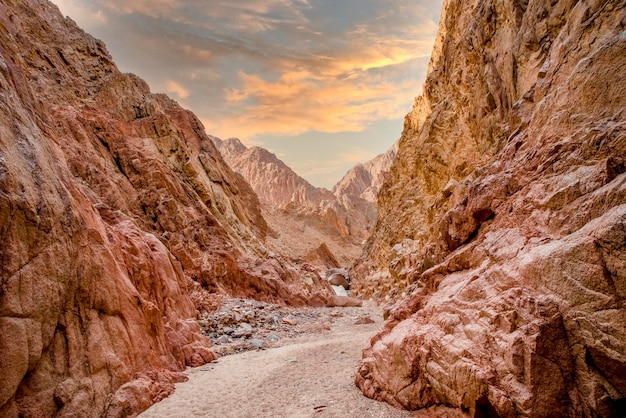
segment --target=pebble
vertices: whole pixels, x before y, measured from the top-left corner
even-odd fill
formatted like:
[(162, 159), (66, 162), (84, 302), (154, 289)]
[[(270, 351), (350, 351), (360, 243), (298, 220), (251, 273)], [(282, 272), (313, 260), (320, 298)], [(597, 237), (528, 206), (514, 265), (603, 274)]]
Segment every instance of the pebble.
[(362, 325), (375, 323), (375, 322), (370, 316), (366, 315), (358, 317), (354, 323), (354, 325)]
[(225, 335), (222, 335), (214, 340), (215, 343), (219, 345), (226, 344), (227, 344), (233, 341), (231, 339)]
[(252, 336), (253, 333), (252, 330), (248, 330), (243, 328), (239, 328), (232, 333), (233, 338), (246, 338)]
[(297, 321), (294, 320), (294, 319), (286, 317), (285, 319), (284, 317), (282, 321), (286, 324), (294, 326), (297, 325)]
[(253, 347), (260, 348), (267, 348), (268, 346), (268, 344), (264, 341), (260, 339), (256, 338), (255, 338), (251, 340), (250, 339), (250, 343)]

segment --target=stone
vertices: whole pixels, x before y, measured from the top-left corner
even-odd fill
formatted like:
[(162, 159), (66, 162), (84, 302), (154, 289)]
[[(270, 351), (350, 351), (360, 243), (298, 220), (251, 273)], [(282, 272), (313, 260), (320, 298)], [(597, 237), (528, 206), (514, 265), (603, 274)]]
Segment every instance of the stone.
[(360, 317), (355, 320), (354, 325), (363, 325), (375, 323), (375, 322), (370, 316), (366, 315)]
[(332, 285), (333, 290), (336, 295), (346, 297), (348, 296), (348, 294), (346, 290), (343, 286), (338, 286)]
[(231, 341), (232, 343), (232, 339), (225, 335), (222, 335), (215, 340), (215, 344), (221, 345), (230, 343)]
[(267, 348), (268, 346), (266, 342), (262, 340), (257, 338), (254, 338), (250, 340), (250, 344), (254, 347), (258, 349), (260, 349)]
[(241, 323), (237, 329), (231, 334), (233, 338), (243, 338), (241, 337), (247, 338), (253, 335), (253, 329), (251, 325), (247, 323)]
[(340, 262), (338, 261), (336, 257), (325, 242), (322, 242), (319, 247), (309, 251), (308, 253), (303, 256), (302, 261), (307, 263), (320, 266), (324, 268), (336, 268), (340, 266)]
[(335, 295), (330, 297), (327, 303), (327, 307), (361, 307), (363, 302), (359, 299), (353, 297), (347, 296), (343, 296)]
[(0, 416), (80, 416), (89, 417), (135, 415), (172, 390), (171, 374), (212, 360), (211, 343), (194, 320), (203, 312), (212, 312), (219, 304), (218, 293), (302, 306), (331, 295), (322, 279), (305, 285), (300, 272), (287, 261), (265, 258), (268, 227), (253, 189), (225, 163), (197, 117), (163, 94), (154, 94), (139, 76), (120, 73), (103, 43), (86, 34), (49, 1), (21, 0), (0, 3), (0, 264), (0, 375)]
[(336, 286), (341, 286), (345, 289), (349, 289), (349, 284), (344, 275), (336, 273), (331, 275), (328, 279), (328, 281), (331, 285)]
[(296, 318), (290, 315), (289, 316), (282, 318), (282, 322), (288, 325), (294, 326), (298, 324), (298, 322)]
[[(626, 394), (622, 372), (626, 365), (626, 308), (622, 301), (626, 272), (626, 175), (623, 164), (626, 145), (626, 80), (619, 69), (626, 67), (625, 6), (621, 3), (594, 4), (568, 1), (451, 0), (445, 2), (439, 31), (422, 94), (408, 114), (394, 165), (379, 195), (379, 220), (361, 260), (351, 269), (352, 292), (361, 297), (379, 296), (393, 302), (381, 331), (370, 340), (354, 380), (365, 395), (407, 409), (421, 411), (419, 416), (598, 416), (615, 417), (623, 414)], [(403, 251), (393, 250), (401, 242)]]

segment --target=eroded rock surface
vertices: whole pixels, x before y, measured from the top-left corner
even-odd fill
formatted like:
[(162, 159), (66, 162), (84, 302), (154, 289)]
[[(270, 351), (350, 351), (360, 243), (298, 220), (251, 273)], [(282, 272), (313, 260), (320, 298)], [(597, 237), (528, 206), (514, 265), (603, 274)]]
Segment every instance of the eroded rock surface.
[(214, 359), (209, 338), (203, 336), (195, 318), (211, 291), (293, 305), (325, 304), (324, 288), (302, 278), (299, 272), (277, 257), (271, 257), (263, 244), (267, 231), (258, 200), (249, 185), (226, 165), (196, 117), (165, 96), (150, 93), (147, 84), (134, 75), (120, 73), (102, 43), (85, 34), (69, 19), (63, 18), (56, 7), (47, 1), (16, 0), (0, 2), (0, 337), (0, 416), (132, 416), (169, 394), (186, 366), (197, 366)]
[(402, 302), (390, 308), (384, 330), (371, 340), (355, 380), (366, 395), (409, 409), (424, 409), (424, 414), (448, 413), (463, 416), (621, 416), (625, 410), (626, 336), (625, 284), (626, 280), (626, 86), (622, 68), (626, 67), (626, 4), (618, 1), (581, 2), (532, 0), (527, 2), (480, 0), (466, 2), (447, 0), (424, 91), (407, 118), (396, 161), (379, 197), (379, 222), (361, 262), (351, 271), (353, 292)]

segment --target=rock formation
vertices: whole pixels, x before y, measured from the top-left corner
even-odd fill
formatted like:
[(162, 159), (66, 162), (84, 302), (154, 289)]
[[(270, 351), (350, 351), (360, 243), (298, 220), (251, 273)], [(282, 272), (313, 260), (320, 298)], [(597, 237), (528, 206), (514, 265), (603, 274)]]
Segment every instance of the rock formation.
[(346, 174), (333, 188), (334, 195), (341, 199), (342, 196), (354, 196), (363, 199), (376, 205), (378, 194), (385, 178), (386, 173), (389, 171), (395, 159), (397, 152), (398, 143), (395, 143), (388, 151), (362, 164), (358, 164), (346, 173)]
[(294, 207), (299, 209), (306, 208), (317, 209), (322, 202), (334, 200), (334, 195), (329, 191), (323, 188), (316, 188), (298, 175), (274, 154), (263, 148), (257, 146), (247, 147), (236, 138), (221, 140), (215, 137), (211, 137), (222, 155), (233, 169), (244, 177), (256, 192), (261, 202), (271, 207), (280, 208)]
[(297, 174), (275, 155), (260, 146), (247, 147), (237, 138), (223, 139), (211, 137), (228, 164), (248, 182), (257, 194), (262, 205), (262, 212), (269, 225), (268, 243), (278, 253), (291, 255), (294, 260), (311, 262), (319, 266), (334, 267), (323, 254), (325, 250), (322, 246), (328, 246), (341, 264), (348, 265), (360, 253), (362, 244), (370, 234), (376, 222), (376, 196), (384, 175), (395, 157), (395, 146), (387, 152), (366, 163), (357, 165), (331, 191), (313, 186)]
[(621, 416), (626, 408), (626, 105), (626, 4), (621, 1), (546, 1), (446, 0), (424, 91), (407, 117), (395, 164), (379, 196), (379, 221), (362, 259), (351, 271), (355, 293), (403, 301), (389, 309), (389, 319), (365, 353), (355, 380), (366, 395), (408, 409), (424, 409), (423, 414), (458, 416)]
[(362, 243), (368, 238), (373, 230), (377, 220), (377, 198), (379, 190), (396, 156), (397, 142), (386, 152), (362, 164), (358, 164), (350, 170), (346, 174), (333, 188), (333, 193), (340, 204), (345, 210), (351, 230), (364, 231), (366, 233), (358, 234), (359, 238), (364, 237)]
[(212, 291), (292, 305), (324, 304), (326, 287), (302, 279), (298, 271), (276, 257), (271, 257), (263, 244), (267, 231), (258, 199), (248, 184), (227, 166), (195, 116), (165, 96), (150, 93), (147, 84), (134, 75), (120, 73), (102, 43), (83, 33), (70, 18), (63, 18), (56, 7), (45, 0), (13, 0), (0, 2), (0, 341), (0, 416), (132, 416), (170, 393), (185, 366), (197, 366), (215, 358), (194, 319)]

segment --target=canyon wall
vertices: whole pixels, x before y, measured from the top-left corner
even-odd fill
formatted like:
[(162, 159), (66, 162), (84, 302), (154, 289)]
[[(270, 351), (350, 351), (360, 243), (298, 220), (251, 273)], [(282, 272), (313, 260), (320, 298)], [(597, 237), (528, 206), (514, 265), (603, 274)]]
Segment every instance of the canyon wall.
[(326, 286), (309, 278), (303, 281), (299, 271), (271, 254), (264, 245), (267, 230), (258, 199), (248, 184), (225, 163), (195, 116), (164, 95), (152, 94), (145, 82), (133, 75), (120, 73), (102, 43), (86, 34), (47, 1), (3, 0), (0, 4), (0, 352), (0, 416), (132, 416), (170, 393), (185, 366), (197, 366), (214, 359), (209, 339), (202, 335), (194, 318), (210, 307), (212, 294), (219, 293), (296, 305), (324, 303)]
[(424, 90), (407, 116), (397, 158), (379, 196), (379, 221), (361, 259), (352, 269), (353, 291), (389, 302), (387, 323), (365, 352), (355, 381), (366, 395), (408, 409), (422, 409), (422, 415), (477, 416), (622, 416), (626, 403), (626, 159), (626, 6), (623, 1), (515, 0), (446, 0)]

